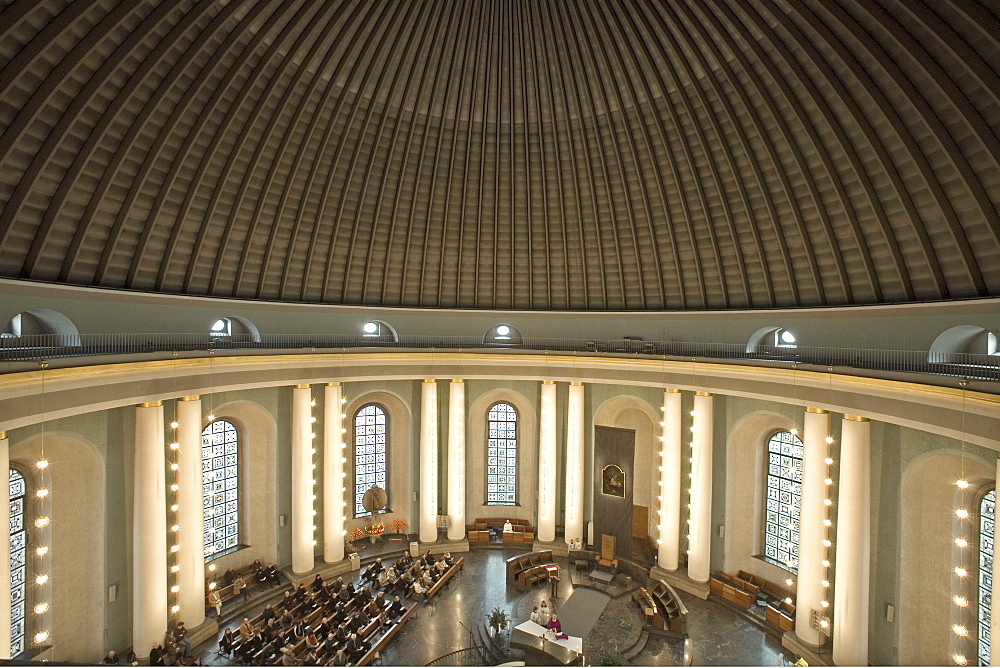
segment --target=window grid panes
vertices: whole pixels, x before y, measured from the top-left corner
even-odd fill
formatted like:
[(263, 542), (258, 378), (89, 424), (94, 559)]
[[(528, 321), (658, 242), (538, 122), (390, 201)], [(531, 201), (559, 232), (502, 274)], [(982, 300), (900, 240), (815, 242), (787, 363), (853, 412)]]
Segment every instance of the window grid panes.
[(488, 413), (488, 454), (487, 487), (487, 505), (516, 505), (517, 414), (513, 406), (505, 403), (500, 403), (493, 406)]
[(26, 584), (26, 549), (27, 535), (25, 525), (25, 507), (26, 483), (23, 475), (14, 469), (9, 469), (10, 525), (11, 606), (11, 639), (10, 656), (15, 657), (24, 651), (25, 633)]
[(789, 432), (783, 431), (777, 433), (770, 438), (767, 445), (766, 509), (765, 530), (765, 555), (784, 564), (789, 568), (797, 568), (801, 493), (803, 445), (801, 441)]
[(218, 553), (238, 545), (239, 541), (238, 456), (238, 432), (233, 424), (224, 420), (215, 420), (204, 429), (202, 438), (203, 456), (203, 490), (205, 559), (209, 558)]
[(355, 429), (355, 518), (367, 514), (362, 502), (365, 492), (375, 484), (386, 491), (387, 418), (384, 411), (378, 405), (370, 404), (362, 407), (356, 414), (354, 419)]
[(980, 522), (978, 602), (978, 662), (980, 666), (990, 666), (990, 634), (991, 612), (992, 564), (994, 549), (993, 537), (994, 533), (995, 509), (995, 490), (991, 490), (983, 498), (980, 504)]

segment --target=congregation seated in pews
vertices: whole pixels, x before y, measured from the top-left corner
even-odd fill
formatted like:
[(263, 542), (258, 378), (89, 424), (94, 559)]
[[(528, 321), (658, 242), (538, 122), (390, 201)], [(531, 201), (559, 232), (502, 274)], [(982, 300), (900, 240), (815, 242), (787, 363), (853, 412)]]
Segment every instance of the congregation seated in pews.
[[(376, 658), (380, 650), (409, 618), (421, 597), (430, 598), (451, 575), (464, 566), (464, 559), (453, 560), (449, 553), (436, 558), (428, 554), (418, 558), (405, 555), (389, 566), (378, 559), (364, 571), (357, 586), (339, 577), (327, 584), (319, 574), (308, 586), (304, 584), (289, 592), (275, 605), (267, 605), (259, 616), (253, 619), (245, 618), (237, 633), (227, 630), (220, 642), (220, 651), (241, 665), (365, 665)], [(413, 603), (405, 603), (403, 599), (413, 599)]]
[(487, 517), (485, 518), (476, 518), (475, 523), (467, 525), (467, 538), (470, 543), (477, 542), (491, 542), (490, 529), (502, 529), (502, 539), (503, 543), (526, 544), (533, 544), (535, 535), (534, 530), (528, 520)]
[(249, 593), (252, 588), (261, 585), (267, 585), (271, 586), (281, 584), (281, 571), (273, 564), (264, 565), (260, 560), (255, 560), (252, 564), (238, 571), (229, 567), (220, 578), (214, 577), (208, 581), (206, 588), (206, 609), (215, 608), (218, 616), (224, 603), (240, 596), (245, 604), (249, 599)]

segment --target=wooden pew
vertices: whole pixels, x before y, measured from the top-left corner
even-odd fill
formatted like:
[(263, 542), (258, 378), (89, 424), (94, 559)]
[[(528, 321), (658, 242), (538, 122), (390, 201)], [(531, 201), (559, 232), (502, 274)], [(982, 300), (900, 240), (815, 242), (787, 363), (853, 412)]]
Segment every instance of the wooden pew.
[(528, 570), (532, 568), (553, 562), (552, 554), (551, 550), (543, 550), (545, 551), (532, 552), (511, 557), (506, 560), (507, 580), (511, 582), (520, 582), (520, 574), (524, 571)]
[(392, 638), (399, 630), (410, 618), (416, 610), (419, 604), (414, 604), (396, 621), (380, 639), (372, 644), (371, 648), (361, 657), (355, 665), (359, 666), (363, 666), (367, 665), (376, 658)]
[(425, 600), (429, 601), (434, 596), (438, 593), (445, 583), (459, 570), (464, 568), (464, 557), (460, 557), (425, 594)]

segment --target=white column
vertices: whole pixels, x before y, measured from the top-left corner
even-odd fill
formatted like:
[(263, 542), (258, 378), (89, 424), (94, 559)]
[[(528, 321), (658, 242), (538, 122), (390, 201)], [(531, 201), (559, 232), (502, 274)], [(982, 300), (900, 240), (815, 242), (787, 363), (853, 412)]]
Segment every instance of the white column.
[(582, 383), (571, 382), (569, 388), (567, 414), (567, 445), (565, 465), (566, 486), (565, 495), (565, 541), (568, 545), (573, 540), (584, 540), (584, 502), (585, 462), (584, 443), (585, 435), (584, 412), (584, 387)]
[(292, 535), (292, 569), (294, 573), (304, 573), (310, 571), (314, 566), (312, 499), (313, 480), (312, 457), (311, 389), (309, 385), (297, 385), (293, 390), (292, 402), (291, 447), (292, 503), (291, 519)]
[(692, 442), (693, 446), (691, 513), (688, 529), (689, 540), (688, 575), (694, 582), (709, 582), (710, 568), (712, 523), (713, 423), (713, 396), (706, 392), (696, 392), (694, 399)]
[[(990, 666), (1000, 665), (1000, 573), (996, 573), (996, 569), (992, 569), (991, 610), (991, 619), (990, 623), (991, 631), (991, 641)], [(994, 522), (994, 530), (993, 534), (994, 546), (998, 545), (1000, 538), (1000, 522)], [(1000, 457), (997, 461), (997, 473), (996, 480), (1000, 482)]]
[(804, 447), (799, 529), (798, 572), (796, 596), (796, 610), (802, 613), (796, 615), (795, 634), (800, 641), (816, 647), (822, 645), (823, 635), (811, 625), (811, 610), (822, 610), (822, 602), (827, 599), (828, 590), (821, 585), (827, 577), (827, 571), (822, 562), (827, 559), (826, 548), (822, 543), (827, 534), (823, 522), (826, 517), (826, 507), (823, 502), (830, 490), (825, 482), (827, 467), (825, 460), (828, 455), (829, 415), (824, 409), (806, 408), (802, 439)]
[(538, 488), (538, 528), (537, 539), (541, 542), (552, 542), (555, 538), (556, 504), (556, 478), (557, 470), (556, 447), (556, 389), (554, 381), (542, 381), (541, 392), (541, 417), (539, 445)]
[(343, 560), (345, 555), (345, 524), (347, 508), (345, 495), (346, 483), (345, 461), (346, 443), (344, 427), (342, 392), (340, 382), (326, 383), (324, 391), (323, 487), (324, 545), (324, 562), (333, 563)]
[(681, 482), (682, 456), (682, 441), (681, 437), (682, 421), (682, 396), (679, 390), (665, 388), (662, 407), (660, 462), (659, 466), (658, 557), (658, 567), (675, 572), (679, 567), (680, 541), (680, 516), (682, 492)]
[(176, 403), (178, 484), (177, 501), (179, 507), (177, 541), (180, 548), (177, 559), (179, 570), (177, 574), (179, 617), (191, 629), (203, 624), (205, 616), (204, 510), (203, 505), (202, 446), (202, 405), (199, 396), (189, 396), (180, 398)]
[(133, 625), (132, 640), (136, 653), (141, 657), (147, 656), (154, 642), (162, 642), (167, 626), (167, 566), (164, 414), (161, 401), (140, 404), (136, 410), (135, 418), (133, 506), (133, 555), (132, 563), (133, 585)]
[(450, 382), (449, 399), (448, 458), (448, 491), (447, 504), (449, 523), (447, 534), (448, 539), (454, 541), (465, 539), (465, 508), (466, 500), (465, 487), (466, 445), (464, 380), (454, 379)]
[(420, 499), (419, 522), (419, 538), (421, 542), (435, 542), (437, 537), (438, 481), (437, 477), (438, 469), (437, 390), (436, 379), (425, 379), (422, 386), (421, 401), (420, 469)]
[[(10, 546), (9, 513), (9, 485), (4, 483), (2, 493), (0, 493), (0, 535), (0, 659), (6, 660), (11, 658), (10, 653), (11, 638), (10, 633), (11, 603)], [(0, 432), (0, 471), (9, 471), (9, 441), (4, 432)]]
[(838, 665), (868, 666), (868, 656), (870, 553), (870, 422), (865, 418), (845, 414), (842, 424), (842, 434), (837, 521), (836, 569), (833, 629), (833, 660)]

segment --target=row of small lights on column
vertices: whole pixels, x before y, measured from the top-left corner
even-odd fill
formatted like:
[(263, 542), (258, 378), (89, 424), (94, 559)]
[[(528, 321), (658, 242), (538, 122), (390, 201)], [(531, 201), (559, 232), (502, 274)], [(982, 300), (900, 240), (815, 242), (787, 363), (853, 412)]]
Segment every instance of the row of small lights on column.
[(691, 433), (690, 448), (688, 480), (688, 502), (686, 506), (688, 510), (688, 517), (687, 521), (688, 529), (686, 533), (687, 547), (686, 554), (690, 556), (694, 531), (698, 529), (695, 522), (692, 518), (694, 497), (695, 457), (697, 445), (696, 438), (696, 427), (694, 424), (694, 419), (697, 415), (696, 411), (692, 410), (689, 414), (692, 418), (692, 426), (689, 428)]
[[(966, 591), (967, 587), (968, 565), (965, 560), (970, 555), (970, 551), (966, 549), (970, 545), (967, 538), (971, 515), (967, 507), (967, 494), (970, 484), (962, 475), (955, 483), (959, 490), (955, 515), (959, 522), (959, 528), (954, 542), (958, 550), (953, 550), (957, 554), (956, 563), (953, 571), (957, 581), (952, 601), (956, 607), (959, 617), (952, 626), (952, 631), (958, 639), (964, 639), (968, 637), (969, 631), (962, 618), (969, 605), (969, 599)], [(955, 664), (961, 666), (967, 665), (968, 659), (960, 649), (952, 657)]]
[[(317, 530), (316, 521), (317, 511), (315, 505), (317, 498), (315, 491), (317, 483), (315, 472), (317, 468), (316, 459), (311, 459), (310, 474), (310, 516), (312, 536), (311, 545), (315, 547), (317, 543), (315, 536)], [(317, 419), (310, 410), (309, 418), (310, 428), (310, 457), (314, 458), (317, 453), (315, 442), (317, 435), (314, 430)], [(310, 409), (316, 407), (317, 403), (311, 396), (312, 389), (310, 385)]]
[[(662, 529), (663, 518), (666, 512), (664, 507), (665, 503), (663, 485), (663, 473), (666, 463), (665, 437), (661, 434), (658, 438), (660, 442), (659, 461), (658, 471), (660, 475), (657, 482), (659, 496), (657, 498), (659, 505), (657, 511), (657, 527), (658, 535), (656, 541), (657, 545), (662, 544)], [(662, 420), (658, 423), (661, 428), (665, 427), (667, 405), (660, 406)]]
[[(341, 460), (342, 464), (347, 464), (346, 450), (348, 446), (346, 435), (348, 430), (343, 421), (347, 419), (347, 414), (342, 412), (340, 417), (342, 421), (342, 427), (340, 431), (340, 439), (339, 443), (341, 452)], [(348, 505), (346, 479), (341, 490), (342, 501), (341, 505), (343, 510), (342, 521), (344, 527), (342, 530), (342, 535), (347, 537), (348, 533), (346, 527), (346, 523), (348, 519)], [(342, 396), (340, 402), (342, 407), (347, 404), (347, 398)], [(342, 466), (342, 478), (347, 479), (347, 471)]]
[[(180, 511), (179, 498), (179, 480), (180, 476), (178, 458), (180, 446), (178, 436), (178, 430), (180, 425), (176, 418), (168, 424), (171, 430), (171, 441), (168, 446), (169, 450), (168, 457), (170, 461), (169, 468), (173, 475), (173, 480), (168, 489), (172, 494), (170, 509), (173, 515), (173, 521), (170, 527), (172, 538), (169, 550), (171, 563), (169, 567), (169, 592), (173, 601), (170, 607), (171, 614), (176, 614), (180, 611), (179, 598), (180, 545), (177, 540), (179, 529), (179, 515)], [(214, 421), (215, 417), (211, 413), (208, 417), (209, 422)]]
[(51, 589), (50, 579), (44, 567), (49, 561), (45, 558), (49, 550), (47, 538), (51, 536), (50, 518), (48, 511), (51, 501), (49, 494), (49, 484), (50, 476), (48, 470), (49, 463), (43, 452), (41, 458), (34, 464), (39, 471), (40, 486), (35, 492), (36, 501), (35, 506), (37, 513), (33, 523), (37, 531), (37, 544), (34, 551), (39, 565), (35, 579), (36, 588), (34, 594), (35, 603), (32, 609), (38, 620), (33, 640), (36, 645), (42, 645), (49, 639), (50, 635), (47, 626), (50, 605), (48, 600)]

